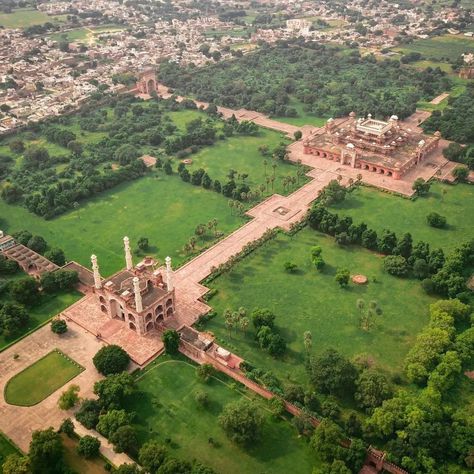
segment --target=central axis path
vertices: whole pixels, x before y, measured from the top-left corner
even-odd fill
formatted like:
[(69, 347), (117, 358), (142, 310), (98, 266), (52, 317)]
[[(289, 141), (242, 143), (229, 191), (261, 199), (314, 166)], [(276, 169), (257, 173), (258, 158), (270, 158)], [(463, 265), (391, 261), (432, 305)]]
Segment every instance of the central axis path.
[(337, 174), (332, 171), (313, 169), (307, 174), (312, 180), (288, 196), (282, 196), (276, 193), (245, 213), (252, 218), (252, 220), (174, 272), (174, 278), (177, 295), (177, 312), (180, 324), (193, 325), (199, 316), (207, 312), (211, 309), (199, 300), (209, 290), (199, 283), (212, 273), (212, 269), (226, 262), (233, 256), (240, 252), (246, 245), (258, 239), (269, 229), (281, 228), (287, 230), (303, 219), (312, 203), (317, 197), (319, 193), (331, 180), (336, 178)]

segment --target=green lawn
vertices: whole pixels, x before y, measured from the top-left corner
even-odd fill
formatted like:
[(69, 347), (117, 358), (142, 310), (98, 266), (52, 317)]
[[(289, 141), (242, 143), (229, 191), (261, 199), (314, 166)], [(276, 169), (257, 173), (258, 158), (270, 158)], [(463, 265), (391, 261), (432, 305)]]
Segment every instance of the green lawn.
[[(227, 274), (222, 275), (209, 285), (218, 292), (208, 303), (217, 311), (217, 316), (204, 327), (215, 334), (223, 345), (259, 367), (271, 370), (284, 380), (288, 377), (301, 382), (305, 381), (303, 333), (311, 330), (313, 341), (313, 352), (317, 354), (328, 348), (335, 348), (350, 357), (361, 354), (369, 355), (376, 366), (390, 373), (395, 373), (401, 370), (404, 358), (416, 336), (427, 323), (427, 308), (432, 299), (425, 294), (417, 281), (392, 277), (382, 271), (382, 257), (359, 247), (340, 248), (333, 239), (306, 228), (292, 237), (281, 234), (239, 263)], [(246, 334), (236, 329), (230, 338), (222, 316), (227, 307), (235, 311), (243, 305), (249, 313), (256, 308), (270, 308), (276, 315), (276, 325), (288, 343), (288, 351), (283, 360), (276, 360), (260, 350), (254, 339), (253, 328)], [(359, 328), (359, 314), (355, 304), (359, 298), (369, 301), (376, 300), (384, 313), (377, 321), (375, 328), (368, 332)], [(337, 267), (350, 269), (351, 274), (365, 274), (369, 279), (369, 284), (362, 286), (351, 285), (346, 289), (341, 289), (334, 280)], [(315, 245), (321, 245), (326, 266), (322, 272), (316, 271), (310, 260), (310, 248)], [(284, 270), (285, 262), (292, 262), (298, 265), (298, 271), (291, 275)]]
[(13, 405), (22, 406), (31, 406), (39, 403), (76, 376), (85, 369), (80, 366), (58, 350), (54, 350), (10, 379), (7, 383), (4, 394), (6, 402)]
[(54, 16), (50, 16), (43, 12), (37, 11), (39, 10), (24, 8), (26, 9), (17, 9), (10, 13), (0, 13), (0, 26), (7, 28), (23, 28), (48, 22), (56, 23), (59, 22), (63, 22), (67, 19), (65, 15)]
[(78, 28), (74, 29), (64, 32), (55, 33), (49, 36), (50, 39), (56, 41), (62, 41), (66, 40), (70, 42), (95, 43), (98, 39), (98, 35), (108, 33), (112, 33), (124, 30), (123, 26), (117, 25), (104, 25), (100, 27), (86, 28)]
[[(34, 307), (28, 310), (30, 317), (28, 324), (20, 333), (11, 338), (7, 338), (2, 334), (0, 334), (0, 351), (23, 335), (35, 329), (62, 311), (81, 298), (83, 295), (76, 291), (70, 291), (68, 292), (63, 292), (52, 295), (42, 295), (38, 304)], [(7, 278), (10, 279), (16, 279), (25, 277), (25, 274), (19, 272), (12, 277)], [(7, 295), (4, 294), (0, 296), (0, 302), (10, 301)]]
[(2, 466), (8, 456), (14, 454), (20, 454), (20, 453), (19, 449), (15, 446), (0, 432), (0, 474), (2, 474), (3, 473)]
[(451, 59), (459, 56), (464, 53), (474, 52), (474, 39), (460, 35), (456, 36), (450, 35), (444, 35), (431, 38), (417, 40), (411, 43), (395, 49), (405, 54), (411, 52), (420, 52), (425, 58), (435, 60), (442, 60)]
[[(283, 188), (283, 177), (288, 176), (297, 177), (297, 166), (289, 162), (274, 161), (271, 157), (264, 157), (259, 153), (258, 148), (263, 145), (268, 146), (270, 152), (281, 142), (287, 143), (286, 139), (279, 133), (267, 129), (259, 128), (259, 135), (255, 137), (247, 136), (239, 136), (231, 137), (223, 141), (217, 141), (214, 146), (204, 148), (197, 153), (190, 156), (193, 162), (189, 168), (190, 172), (198, 168), (205, 168), (212, 180), (217, 179), (224, 185), (229, 179), (227, 176), (231, 168), (241, 174), (249, 174), (245, 181), (253, 191), (266, 182), (266, 176), (272, 177), (275, 172), (274, 190), (269, 186), (265, 194), (270, 195), (274, 193), (287, 194), (297, 188), (297, 183), (288, 190)], [(300, 180), (300, 185), (306, 181), (303, 176)], [(276, 169), (272, 170), (275, 163)], [(266, 160), (267, 165), (263, 164)]]
[[(122, 238), (128, 235), (134, 248), (138, 239), (143, 236), (148, 237), (151, 245), (150, 254), (157, 255), (162, 259), (168, 255), (172, 256), (175, 267), (188, 257), (183, 252), (183, 245), (193, 236), (196, 226), (201, 223), (206, 223), (214, 218), (218, 219), (218, 230), (228, 233), (243, 224), (244, 218), (231, 215), (227, 200), (217, 193), (183, 182), (175, 175), (170, 177), (161, 173), (123, 184), (98, 195), (82, 205), (79, 209), (62, 215), (54, 219), (47, 221), (18, 206), (7, 205), (2, 199), (0, 203), (0, 213), (3, 230), (11, 233), (23, 229), (27, 229), (34, 234), (42, 235), (48, 242), (51, 247), (62, 247), (69, 260), (73, 260), (90, 267), (90, 254), (97, 254), (102, 275), (109, 275), (125, 266)], [(211, 241), (198, 239), (198, 247), (210, 245)]]
[[(340, 214), (349, 215), (353, 218), (354, 222), (364, 222), (370, 227), (378, 231), (387, 228), (400, 235), (406, 232), (411, 232), (414, 241), (421, 240), (429, 242), (432, 248), (442, 247), (444, 251), (449, 251), (461, 243), (473, 238), (474, 218), (474, 186), (466, 184), (449, 185), (436, 182), (432, 184), (429, 196), (419, 198), (414, 201), (408, 200), (372, 189), (362, 187), (347, 196), (345, 201), (332, 209)], [(429, 226), (426, 222), (426, 216), (431, 212), (437, 212), (447, 218), (448, 225), (446, 229), (437, 229)]]
[[(168, 443), (169, 453), (183, 459), (190, 460), (195, 459), (213, 468), (216, 472), (230, 474), (245, 473), (276, 474), (299, 473), (310, 474), (313, 466), (319, 463), (306, 442), (298, 438), (296, 431), (287, 421), (273, 419), (271, 415), (265, 411), (265, 422), (262, 439), (249, 449), (243, 449), (232, 443), (218, 425), (218, 416), (226, 404), (245, 396), (253, 396), (261, 409), (265, 410), (265, 402), (260, 398), (248, 392), (244, 394), (234, 388), (234, 384), (213, 378), (207, 385), (197, 381), (194, 367), (186, 362), (160, 357), (159, 362), (154, 362), (145, 373), (138, 378), (138, 391), (127, 404), (126, 408), (137, 413), (136, 423), (140, 442), (155, 439), (164, 444), (167, 438), (172, 441)], [(197, 389), (207, 391), (211, 403), (207, 409), (198, 407), (194, 399), (194, 393)], [(208, 442), (209, 438), (214, 439), (214, 446)]]

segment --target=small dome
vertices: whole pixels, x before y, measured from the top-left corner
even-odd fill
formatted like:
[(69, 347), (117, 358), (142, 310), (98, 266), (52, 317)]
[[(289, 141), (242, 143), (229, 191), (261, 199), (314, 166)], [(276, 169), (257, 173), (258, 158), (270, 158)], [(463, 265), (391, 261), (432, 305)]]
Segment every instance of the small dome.
[(356, 114), (353, 110), (349, 115), (349, 117), (356, 117)]
[(436, 131), (434, 134), (435, 137), (441, 137), (441, 135), (440, 131)]
[(420, 140), (418, 144), (419, 147), (423, 147), (425, 145), (425, 141), (424, 140)]
[(351, 143), (349, 143), (345, 146), (350, 149), (354, 149), (356, 147)]
[(330, 123), (334, 121), (334, 119), (333, 118), (329, 118), (327, 121), (327, 123)]
[(398, 116), (397, 115), (393, 115), (389, 118), (391, 119), (389, 120), (396, 121), (398, 120)]
[(372, 118), (372, 114), (369, 113), (367, 116), (369, 120), (370, 119)]

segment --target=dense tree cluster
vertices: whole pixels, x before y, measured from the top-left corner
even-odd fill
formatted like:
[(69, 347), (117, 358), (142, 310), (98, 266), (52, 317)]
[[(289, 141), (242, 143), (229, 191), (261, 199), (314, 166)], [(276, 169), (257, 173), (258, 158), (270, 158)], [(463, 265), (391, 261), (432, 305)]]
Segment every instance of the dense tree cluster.
[(468, 82), (465, 92), (457, 97), (450, 97), (448, 100), (448, 106), (442, 111), (435, 110), (427, 120), (422, 125), (423, 129), (428, 133), (432, 133), (439, 130), (444, 138), (455, 141), (459, 143), (474, 143), (474, 84)]
[(429, 68), (423, 71), (403, 66), (396, 60), (377, 61), (373, 55), (362, 57), (358, 50), (346, 51), (339, 47), (315, 43), (306, 43), (295, 40), (272, 47), (262, 47), (255, 53), (246, 55), (231, 62), (213, 64), (205, 68), (181, 67), (174, 63), (163, 63), (160, 69), (160, 76), (164, 83), (187, 95), (195, 95), (198, 99), (233, 108), (243, 107), (276, 116), (296, 116), (297, 112), (290, 103), (293, 96), (303, 103), (306, 111), (317, 116), (344, 116), (354, 110), (361, 115), (370, 113), (380, 117), (387, 117), (395, 113), (403, 119), (415, 111), (417, 100), (430, 99), (450, 87), (450, 80), (442, 70)]

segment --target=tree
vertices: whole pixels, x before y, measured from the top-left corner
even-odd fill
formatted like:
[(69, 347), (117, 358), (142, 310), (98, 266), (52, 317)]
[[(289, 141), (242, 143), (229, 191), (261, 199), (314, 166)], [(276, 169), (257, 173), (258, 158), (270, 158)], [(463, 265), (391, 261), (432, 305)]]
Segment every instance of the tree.
[(61, 410), (68, 410), (75, 406), (79, 402), (79, 397), (78, 395), (80, 388), (78, 385), (72, 384), (74, 385), (69, 386), (67, 390), (62, 393), (58, 401), (58, 405)]
[(117, 408), (121, 406), (126, 396), (130, 395), (134, 392), (135, 384), (134, 379), (132, 375), (126, 372), (121, 372), (121, 373), (109, 375), (104, 379), (95, 382), (94, 387), (94, 393), (98, 396), (101, 406), (106, 409)]
[(146, 237), (140, 237), (138, 240), (137, 245), (139, 249), (143, 252), (146, 252), (149, 248), (149, 239)]
[(63, 447), (60, 436), (51, 426), (50, 428), (43, 430), (38, 430), (33, 432), (29, 450), (29, 455), (32, 471), (39, 474), (59, 473), (62, 472), (63, 462)]
[(50, 158), (47, 149), (43, 147), (31, 146), (25, 150), (23, 157), (23, 167), (27, 169), (37, 169), (46, 165)]
[(202, 407), (206, 407), (209, 403), (209, 397), (208, 393), (202, 390), (196, 390), (194, 394), (194, 398), (197, 404)]
[(107, 438), (110, 438), (121, 426), (130, 425), (134, 418), (134, 414), (128, 413), (123, 409), (119, 410), (113, 409), (99, 416), (99, 420), (96, 426), (97, 431)]
[(32, 306), (37, 300), (39, 296), (38, 289), (38, 283), (34, 278), (30, 277), (27, 277), (14, 281), (10, 284), (10, 293), (13, 299), (17, 302), (28, 306)]
[(432, 227), (438, 228), (442, 228), (446, 227), (446, 221), (447, 223), (446, 217), (445, 217), (441, 215), (436, 212), (430, 212), (426, 217), (428, 224)]
[(384, 258), (383, 262), (384, 266), (384, 270), (388, 273), (394, 276), (403, 277), (407, 276), (409, 271), (409, 267), (407, 261), (403, 256), (399, 255), (389, 255)]
[(400, 255), (406, 259), (410, 258), (413, 248), (413, 242), (412, 237), (410, 233), (405, 233), (400, 240), (399, 240), (397, 245), (394, 250), (394, 254), (399, 255)]
[(292, 262), (285, 262), (284, 267), (285, 271), (289, 273), (294, 273), (296, 272), (298, 268), (297, 264), (296, 264)]
[(328, 349), (319, 356), (310, 358), (307, 368), (310, 379), (314, 387), (324, 393), (333, 394), (352, 393), (354, 389), (354, 385), (357, 374), (355, 366), (344, 357), (340, 353), (333, 349)]
[(312, 347), (312, 335), (310, 331), (305, 331), (303, 336), (304, 340), (304, 346), (307, 353), (308, 355), (311, 351)]
[(7, 456), (5, 461), (2, 466), (1, 465), (3, 474), (30, 474), (31, 472), (30, 460), (28, 456), (21, 455), (17, 454), (12, 454)]
[(163, 168), (164, 172), (168, 175), (172, 175), (173, 173), (172, 167), (171, 165), (171, 161), (169, 160), (167, 160), (164, 165)]
[(144, 471), (141, 471), (141, 470), (137, 464), (123, 464), (114, 470), (114, 474), (140, 474)]
[(330, 461), (342, 457), (341, 453), (344, 448), (342, 448), (341, 443), (344, 438), (342, 431), (334, 422), (328, 419), (323, 419), (314, 433), (311, 439), (311, 446), (323, 460)]
[(86, 459), (90, 459), (98, 456), (101, 443), (99, 439), (95, 437), (88, 435), (84, 435), (79, 441), (76, 449), (78, 454)]
[(44, 253), (45, 258), (46, 258), (52, 262), (59, 266), (63, 266), (66, 262), (64, 253), (62, 249), (58, 248), (52, 248)]
[(152, 473), (157, 473), (159, 469), (165, 461), (168, 455), (166, 448), (164, 447), (155, 440), (151, 440), (143, 444), (139, 451), (138, 460), (140, 464), (147, 472)]
[(132, 454), (136, 452), (138, 447), (138, 442), (137, 438), (136, 431), (132, 426), (128, 425), (124, 425), (119, 428), (111, 435), (110, 440), (114, 446), (114, 451), (118, 453), (126, 452)]
[(14, 140), (9, 143), (9, 147), (12, 152), (15, 153), (19, 154), (24, 152), (25, 148), (24, 142), (21, 140), (17, 140)]
[(369, 370), (365, 370), (358, 378), (356, 382), (356, 390), (354, 398), (360, 407), (370, 411), (381, 405), (383, 401), (389, 398), (392, 394), (392, 392), (385, 376), (374, 371)]
[(302, 134), (301, 130), (298, 130), (294, 132), (294, 137), (296, 141), (300, 140), (302, 138)]
[(130, 164), (139, 157), (140, 153), (133, 145), (126, 143), (117, 148), (114, 154), (114, 158), (120, 165), (124, 166)]
[(59, 431), (61, 433), (67, 434), (66, 435), (70, 438), (74, 436), (75, 432), (74, 425), (71, 419), (69, 418), (65, 418), (67, 419), (64, 419), (60, 426)]
[(29, 240), (26, 246), (32, 250), (40, 254), (44, 253), (47, 247), (47, 244), (44, 238), (40, 236), (36, 235), (33, 235)]
[(326, 187), (324, 187), (320, 194), (320, 201), (326, 205), (330, 205), (341, 202), (345, 199), (347, 190), (344, 186), (340, 185), (337, 180), (331, 180)]
[(88, 429), (95, 429), (99, 418), (99, 414), (101, 410), (101, 406), (97, 400), (86, 399), (82, 403), (80, 408), (76, 414), (76, 419), (84, 426)]
[(66, 333), (68, 329), (66, 321), (61, 319), (54, 319), (51, 323), (51, 331), (56, 334), (62, 334)]
[(23, 306), (18, 304), (10, 303), (4, 303), (2, 307), (0, 304), (0, 332), (2, 332), (4, 336), (8, 337), (12, 337), (28, 324), (30, 318), (27, 312)]
[(413, 266), (413, 275), (417, 278), (421, 280), (429, 276), (430, 272), (430, 268), (427, 262), (423, 259), (418, 259), (414, 261)]
[(360, 312), (360, 321), (359, 319), (360, 326), (363, 330), (368, 331), (372, 328), (375, 323), (375, 317), (382, 315), (382, 309), (380, 308), (375, 300), (370, 301), (367, 307), (363, 299), (358, 299), (356, 305)]
[(70, 152), (77, 158), (81, 156), (83, 152), (83, 147), (81, 142), (76, 140), (72, 140), (68, 142), (67, 147)]
[(239, 444), (247, 446), (259, 440), (263, 423), (263, 417), (258, 408), (251, 402), (245, 399), (241, 399), (237, 401), (227, 404), (219, 417), (219, 423), (231, 440)]
[(427, 195), (430, 189), (431, 183), (426, 181), (422, 178), (417, 178), (413, 184), (412, 186), (412, 190), (414, 190), (416, 195), (421, 196)]
[(96, 354), (93, 359), (94, 365), (99, 372), (105, 376), (122, 372), (128, 367), (130, 360), (129, 356), (124, 349), (117, 345), (109, 345), (101, 348)]
[(216, 372), (216, 370), (212, 364), (206, 363), (201, 365), (196, 368), (196, 374), (199, 380), (203, 382), (207, 382), (211, 379), (210, 378), (214, 376)]
[(348, 286), (350, 278), (350, 273), (348, 269), (337, 269), (335, 277), (335, 281), (339, 284), (341, 288), (344, 288)]
[(378, 240), (377, 246), (379, 251), (380, 252), (387, 255), (393, 254), (398, 245), (397, 238), (394, 232), (384, 229), (381, 236)]
[(322, 257), (322, 248), (319, 246), (314, 246), (312, 247), (311, 248), (311, 261), (316, 268), (317, 270), (321, 270), (325, 266), (325, 262)]
[(178, 332), (174, 330), (168, 329), (164, 331), (162, 336), (162, 340), (164, 344), (166, 352), (170, 354), (174, 354), (178, 353), (180, 340), (180, 336)]
[(452, 172), (453, 177), (458, 181), (461, 182), (467, 181), (466, 180), (469, 174), (469, 170), (467, 167), (463, 166), (457, 166)]
[(270, 327), (268, 328), (273, 328), (274, 324), (275, 316), (269, 309), (265, 308), (261, 309), (257, 307), (251, 314), (252, 321), (256, 330), (260, 329), (260, 327), (265, 326)]

